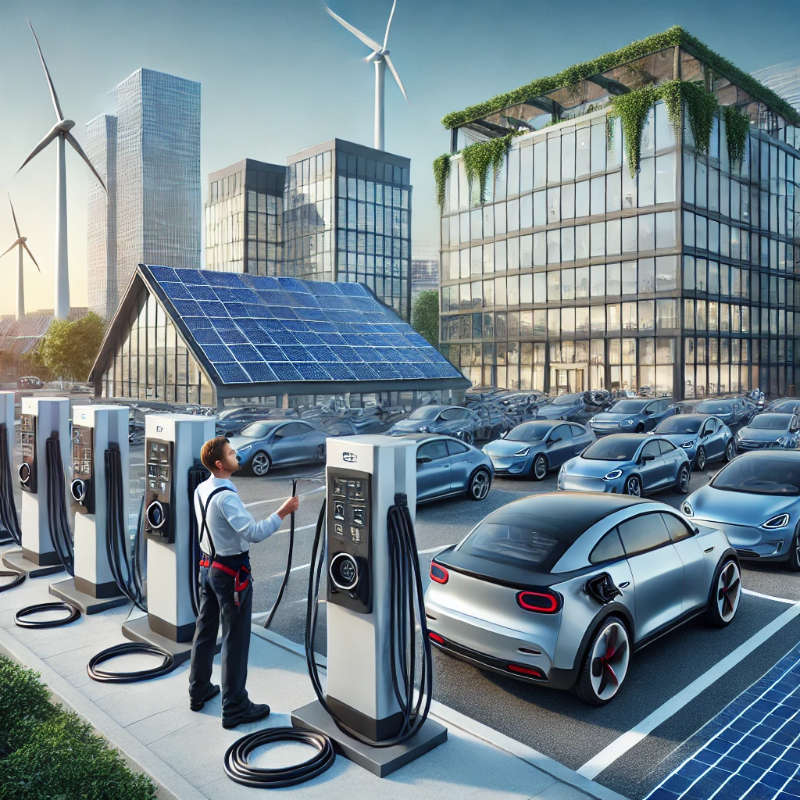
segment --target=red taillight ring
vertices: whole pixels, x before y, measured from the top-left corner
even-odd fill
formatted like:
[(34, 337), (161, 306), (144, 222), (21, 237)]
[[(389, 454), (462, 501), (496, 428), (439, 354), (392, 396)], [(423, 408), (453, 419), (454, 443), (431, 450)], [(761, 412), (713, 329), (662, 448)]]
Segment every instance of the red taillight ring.
[(513, 664), (508, 664), (507, 669), (512, 673), (538, 678), (544, 678), (545, 676), (541, 670), (535, 667), (529, 667)]
[(524, 590), (517, 593), (516, 597), (518, 605), (525, 610), (540, 613), (552, 614), (560, 610), (560, 597), (554, 593)]
[(445, 642), (443, 637), (435, 632), (429, 631), (429, 638), (438, 644), (444, 645)]
[(449, 578), (449, 571), (435, 562), (431, 562), (430, 573), (430, 578), (435, 582), (442, 584), (448, 583)]

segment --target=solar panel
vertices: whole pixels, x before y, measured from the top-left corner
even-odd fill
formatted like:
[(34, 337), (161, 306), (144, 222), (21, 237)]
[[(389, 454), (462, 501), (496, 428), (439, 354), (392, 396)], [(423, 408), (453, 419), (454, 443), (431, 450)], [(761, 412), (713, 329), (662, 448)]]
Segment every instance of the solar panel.
[(390, 381), (444, 379), (463, 380), (463, 376), (430, 344), (380, 302), (362, 284), (305, 281), (288, 277), (276, 277), (143, 265), (140, 272), (162, 300), (200, 361), (225, 384), (349, 381)]

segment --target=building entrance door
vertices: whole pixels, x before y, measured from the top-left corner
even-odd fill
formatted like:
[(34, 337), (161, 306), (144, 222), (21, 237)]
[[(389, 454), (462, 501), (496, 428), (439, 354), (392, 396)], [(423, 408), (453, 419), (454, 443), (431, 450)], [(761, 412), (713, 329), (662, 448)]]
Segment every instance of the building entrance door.
[(557, 394), (581, 392), (585, 390), (585, 377), (587, 367), (583, 365), (567, 364), (550, 364), (550, 394)]

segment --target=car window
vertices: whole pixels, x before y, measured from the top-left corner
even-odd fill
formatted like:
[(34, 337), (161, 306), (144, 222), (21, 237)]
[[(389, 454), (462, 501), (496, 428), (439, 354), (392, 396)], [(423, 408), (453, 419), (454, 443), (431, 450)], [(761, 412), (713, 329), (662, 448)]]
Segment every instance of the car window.
[(558, 426), (551, 432), (548, 438), (548, 443), (552, 444), (563, 441), (564, 437), (563, 432), (563, 428), (566, 426)]
[(623, 558), (625, 554), (617, 529), (616, 528), (606, 534), (594, 548), (589, 557), (590, 563), (596, 564)]
[(641, 457), (649, 456), (658, 457), (661, 452), (658, 441), (651, 441), (646, 444), (642, 450)]
[(684, 522), (672, 514), (662, 513), (661, 516), (672, 542), (680, 541), (689, 538), (693, 532)]
[(417, 453), (417, 458), (426, 457), (432, 460), (447, 457), (448, 452), (445, 440), (435, 440), (424, 444), (419, 447)]
[(666, 440), (661, 440), (657, 443), (659, 443), (661, 454), (667, 454), (675, 450), (677, 448), (672, 443)]
[(632, 556), (663, 546), (669, 542), (669, 536), (666, 526), (660, 518), (660, 514), (655, 512), (641, 515), (621, 523), (617, 526), (627, 556)]
[(715, 420), (709, 418), (704, 425), (703, 431), (703, 435), (707, 435), (713, 433), (717, 428), (717, 424)]
[(583, 435), (587, 432), (584, 428), (578, 425), (570, 425), (569, 427), (572, 433), (572, 437), (578, 437)]
[(455, 441), (451, 440), (447, 440), (447, 448), (450, 455), (455, 455), (462, 454), (468, 451), (469, 449), (467, 446), (460, 442)]
[(439, 419), (445, 421), (449, 421), (455, 419), (457, 419), (458, 415), (455, 409), (446, 409), (439, 414)]
[(554, 433), (558, 434), (559, 440), (567, 440), (572, 438), (572, 433), (570, 425), (560, 425), (555, 429)]

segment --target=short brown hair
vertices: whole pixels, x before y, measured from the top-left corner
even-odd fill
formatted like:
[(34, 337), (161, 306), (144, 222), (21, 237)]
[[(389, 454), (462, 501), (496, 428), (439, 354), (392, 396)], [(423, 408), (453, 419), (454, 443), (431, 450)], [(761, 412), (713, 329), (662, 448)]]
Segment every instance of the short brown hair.
[(229, 443), (229, 439), (223, 436), (217, 436), (205, 442), (201, 450), (201, 460), (204, 466), (210, 471), (216, 470), (216, 460), (223, 460), (224, 452), (224, 446)]

